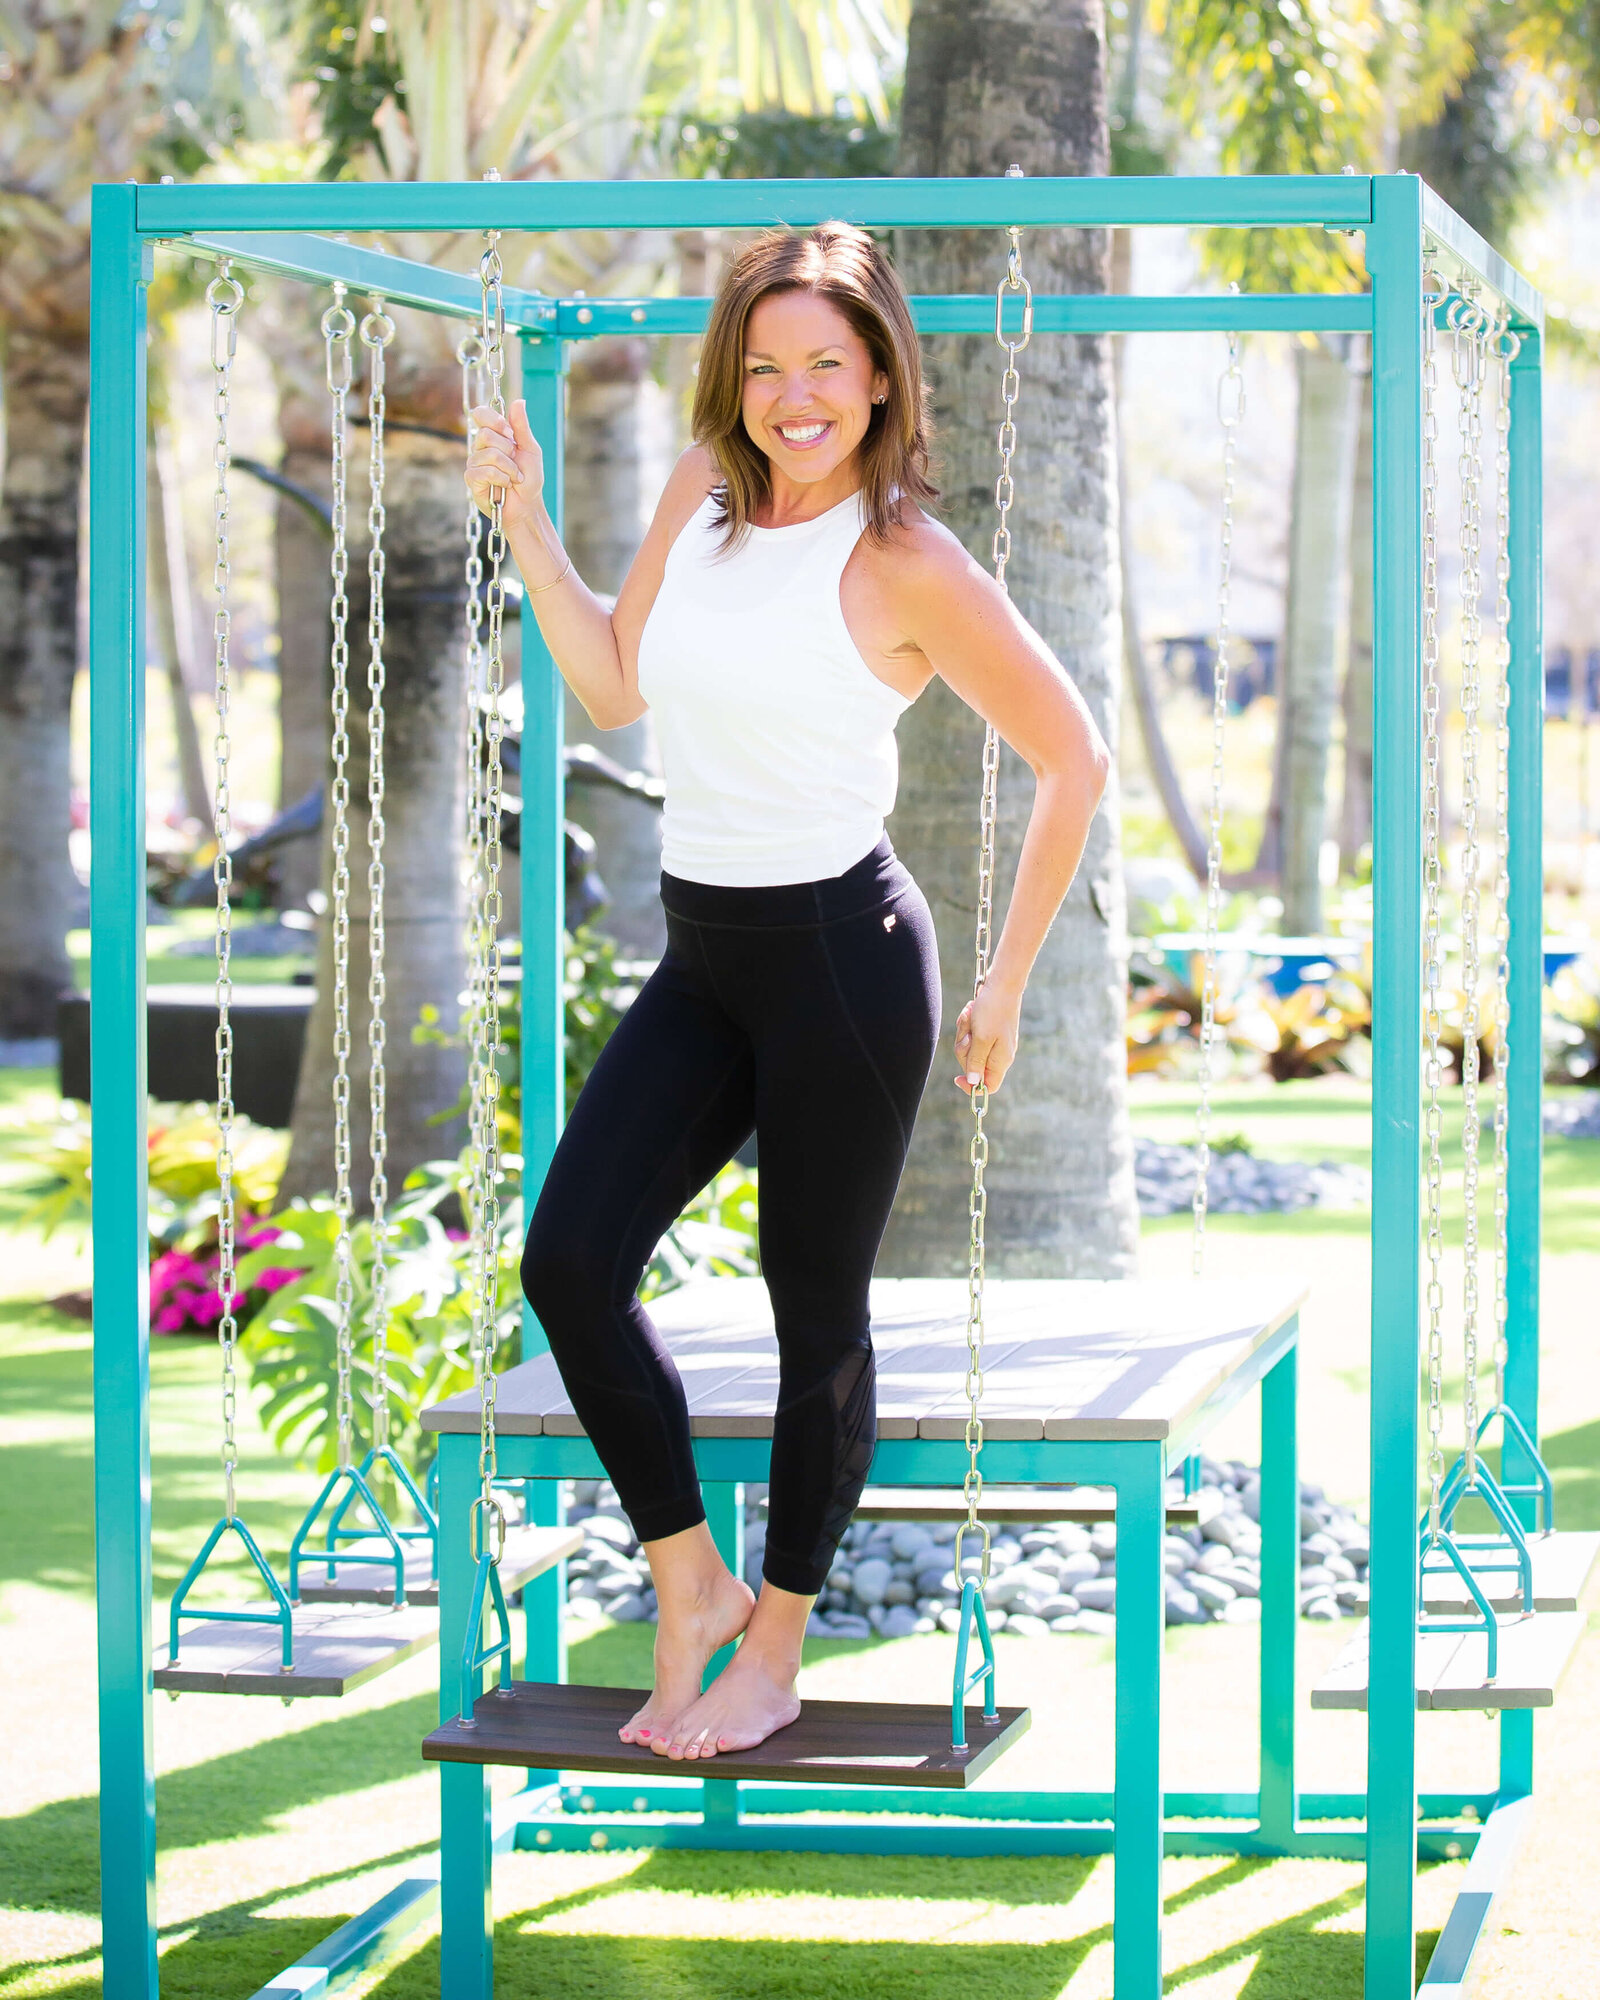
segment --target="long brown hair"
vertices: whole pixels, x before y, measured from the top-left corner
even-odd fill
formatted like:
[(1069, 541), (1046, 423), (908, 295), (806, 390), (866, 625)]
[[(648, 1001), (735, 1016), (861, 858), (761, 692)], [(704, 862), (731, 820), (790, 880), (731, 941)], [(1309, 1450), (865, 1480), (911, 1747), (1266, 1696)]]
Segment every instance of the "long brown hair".
[(898, 501), (932, 502), (938, 494), (929, 477), (930, 415), (919, 344), (906, 296), (892, 266), (870, 234), (837, 220), (801, 233), (781, 228), (765, 232), (740, 251), (719, 285), (701, 351), (692, 418), (694, 440), (711, 452), (722, 478), (718, 496), (724, 549), (735, 545), (770, 492), (770, 462), (743, 425), (744, 342), (750, 312), (763, 297), (784, 290), (808, 290), (834, 304), (868, 346), (874, 366), (888, 379), (885, 402), (873, 406), (860, 452), (866, 533), (882, 544), (898, 518)]

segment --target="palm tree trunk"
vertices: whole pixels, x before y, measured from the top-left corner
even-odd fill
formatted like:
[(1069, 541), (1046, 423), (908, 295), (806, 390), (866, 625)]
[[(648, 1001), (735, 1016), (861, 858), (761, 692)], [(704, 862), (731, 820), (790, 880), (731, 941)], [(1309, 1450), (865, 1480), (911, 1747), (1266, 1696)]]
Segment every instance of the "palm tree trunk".
[[(992, 1110), (989, 1239), (992, 1267), (1007, 1274), (1111, 1277), (1131, 1274), (1138, 1245), (1124, 1046), (1125, 915), (1116, 784), (1094, 821), (1082, 866), (1032, 977), (1025, 1007), (1023, 1054)], [(1002, 175), (1013, 160), (1038, 173), (1106, 173), (1108, 161), (1105, 28), (1099, 0), (917, 0), (910, 28), (899, 169), (908, 174)], [(1012, 593), (1082, 690), (1109, 745), (1117, 745), (1120, 628), (1114, 401), (1108, 340), (1053, 335), (1036, 341), (1023, 362)], [(898, 848), (926, 890), (939, 927), (946, 1029), (970, 994), (981, 721), (937, 681), (900, 725), (902, 797), (891, 828)], [(966, 1268), (969, 1115), (946, 1044), (937, 1057), (879, 1268), (898, 1275), (953, 1274)], [(946, 517), (969, 549), (987, 553), (992, 529), (1000, 362), (990, 340), (943, 337), (926, 343), (939, 405)], [(990, 292), (1004, 260), (998, 233), (943, 231), (899, 238), (901, 268), (912, 291)], [(1033, 231), (1024, 238), (1024, 262), (1039, 292), (1104, 292), (1109, 280), (1105, 231)], [(1010, 880), (1032, 799), (1027, 767), (1007, 752), (1001, 774), (1000, 875)]]
[(1348, 547), (1357, 414), (1356, 381), (1342, 347), (1320, 340), (1297, 349), (1298, 394), (1295, 463), (1291, 507), (1289, 579), (1272, 793), (1254, 873), (1279, 877), (1286, 933), (1314, 933), (1322, 927), (1320, 855), (1327, 822), (1327, 767), (1338, 684), (1338, 649)]
[[(444, 1026), (453, 1025), (464, 980), (462, 842), (465, 717), (461, 638), (463, 599), (461, 452), (442, 440), (392, 430), (387, 447), (386, 745), (387, 1029), (389, 1180), (395, 1190), (412, 1166), (454, 1152), (463, 1137), (456, 1120), (442, 1126), (428, 1122), (456, 1102), (466, 1072), (463, 1051), (411, 1040), (424, 1004), (438, 1007)], [(352, 1121), (358, 1189), (365, 1185), (369, 1123), (367, 1113), (368, 952), (365, 529), (363, 447), (353, 450), (351, 507), (352, 797)], [(333, 1185), (332, 927), (324, 923), (319, 948), (317, 990), (294, 1108), (291, 1151), (280, 1197), (327, 1192)], [(324, 890), (328, 889), (330, 856), (324, 841)]]
[[(565, 468), (565, 540), (577, 569), (591, 588), (612, 595), (619, 589), (646, 525), (646, 510), (665, 478), (658, 451), (652, 464), (645, 431), (648, 349), (643, 339), (588, 342), (577, 348), (569, 378)], [(593, 836), (609, 901), (594, 925), (636, 956), (658, 957), (665, 947), (664, 920), (659, 902), (660, 815), (652, 805), (595, 786), (570, 799), (570, 815)], [(659, 759), (650, 715), (618, 730), (598, 730), (570, 691), (566, 697), (566, 741), (594, 744), (625, 767), (659, 774)]]
[(1342, 873), (1353, 874), (1372, 834), (1373, 682), (1372, 380), (1369, 360), (1359, 375), (1360, 407), (1351, 500), (1350, 555), (1350, 590), (1346, 671), (1343, 685), (1344, 759), (1339, 841)]
[(192, 696), (198, 673), (190, 577), (172, 448), (162, 424), (154, 424), (147, 448), (147, 543), (150, 599), (171, 702), (181, 788), (186, 816), (205, 825), (209, 823), (212, 809)]
[(77, 658), (77, 564), (88, 370), (87, 343), (70, 336), (41, 334), (13, 325), (6, 351), (7, 448), (0, 483), (0, 884), (0, 1039), (53, 1038), (58, 995), (72, 983), (65, 936), (77, 888), (67, 852), (70, 823), (70, 709)]

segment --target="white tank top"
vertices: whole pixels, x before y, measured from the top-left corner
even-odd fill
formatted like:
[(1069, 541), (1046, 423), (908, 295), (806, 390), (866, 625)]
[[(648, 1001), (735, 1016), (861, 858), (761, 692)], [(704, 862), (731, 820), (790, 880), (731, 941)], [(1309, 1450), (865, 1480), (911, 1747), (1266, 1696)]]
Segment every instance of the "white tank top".
[(639, 646), (638, 687), (653, 712), (665, 783), (662, 858), (665, 871), (686, 880), (726, 886), (763, 886), (827, 879), (843, 873), (876, 845), (895, 800), (898, 772), (894, 725), (910, 703), (871, 672), (850, 637), (839, 598), (840, 577), (865, 525), (859, 492), (812, 520), (776, 528), (752, 527), (734, 551), (719, 555), (715, 498), (709, 497), (675, 540)]

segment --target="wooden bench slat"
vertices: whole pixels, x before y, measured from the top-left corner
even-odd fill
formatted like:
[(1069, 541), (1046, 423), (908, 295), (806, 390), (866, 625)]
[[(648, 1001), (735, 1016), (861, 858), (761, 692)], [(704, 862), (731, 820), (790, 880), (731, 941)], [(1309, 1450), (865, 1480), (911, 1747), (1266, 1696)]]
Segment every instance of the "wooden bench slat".
[[(1586, 1625), (1583, 1614), (1572, 1612), (1502, 1618), (1499, 1625), (1496, 1681), (1487, 1682), (1487, 1634), (1419, 1632), (1417, 1648), (1417, 1708), (1441, 1711), (1519, 1709), (1552, 1706), (1557, 1686)], [(1310, 1704), (1314, 1709), (1366, 1709), (1369, 1680), (1369, 1627), (1365, 1622), (1313, 1689)]]
[(752, 1750), (718, 1755), (704, 1762), (670, 1762), (643, 1746), (622, 1744), (615, 1732), (647, 1699), (646, 1691), (518, 1682), (507, 1696), (492, 1690), (477, 1701), (471, 1726), (457, 1719), (433, 1731), (423, 1742), (423, 1757), (432, 1760), (611, 1773), (642, 1779), (645, 1774), (835, 1784), (880, 1784), (963, 1790), (1028, 1729), (1032, 1717), (1027, 1709), (1003, 1709), (991, 1724), (973, 1707), (967, 1713), (968, 1748), (960, 1754), (951, 1750), (949, 1705), (807, 1701), (798, 1720)]
[[(1086, 1486), (1000, 1486), (985, 1484), (979, 1512), (988, 1523), (1037, 1523), (1115, 1524), (1116, 1500), (1113, 1490)], [(868, 1487), (864, 1491), (855, 1513), (855, 1519), (955, 1523), (966, 1519), (966, 1501), (958, 1488)], [(1197, 1497), (1168, 1497), (1165, 1517), (1170, 1525), (1193, 1526), (1199, 1523), (1199, 1501)]]

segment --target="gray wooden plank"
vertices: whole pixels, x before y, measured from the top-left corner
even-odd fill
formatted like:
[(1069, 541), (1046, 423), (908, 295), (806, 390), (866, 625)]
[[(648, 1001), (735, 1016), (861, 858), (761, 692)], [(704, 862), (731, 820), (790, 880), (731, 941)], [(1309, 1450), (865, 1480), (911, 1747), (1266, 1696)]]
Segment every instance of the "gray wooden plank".
[[(988, 1288), (985, 1427), (992, 1438), (1102, 1439), (1162, 1438), (1189, 1416), (1297, 1309), (1305, 1290), (1289, 1281), (997, 1281)], [(699, 1280), (652, 1303), (651, 1311), (685, 1378), (695, 1429), (699, 1435), (767, 1436), (776, 1395), (777, 1356), (765, 1286), (760, 1279)], [(960, 1436), (964, 1421), (966, 1287), (962, 1280), (889, 1280), (873, 1285), (872, 1308), (884, 1436)], [(506, 1435), (581, 1435), (553, 1361), (545, 1354), (502, 1376), (498, 1416)], [(471, 1433), (478, 1425), (477, 1395), (470, 1391), (431, 1408), (423, 1418), (428, 1429)]]
[(1499, 1619), (1496, 1680), (1487, 1681), (1487, 1634), (1463, 1634), (1446, 1665), (1433, 1682), (1430, 1705), (1435, 1711), (1524, 1709), (1552, 1706), (1558, 1685), (1587, 1622), (1581, 1612), (1524, 1614)]
[(425, 1607), (319, 1605), (298, 1607), (294, 1615), (294, 1667), (282, 1672), (279, 1630), (275, 1625), (201, 1623), (183, 1626), (179, 1660), (169, 1664), (166, 1647), (158, 1648), (153, 1684), (166, 1691), (278, 1696), (282, 1698), (341, 1696), (433, 1644), (437, 1636), (437, 1613)]
[[(1002, 1486), (985, 1483), (979, 1512), (987, 1522), (1109, 1524), (1116, 1521), (1116, 1499), (1113, 1489), (1084, 1486)], [(855, 1512), (855, 1519), (947, 1523), (966, 1519), (966, 1504), (959, 1487), (945, 1488), (870, 1486), (864, 1490)], [(1199, 1522), (1199, 1500), (1169, 1495), (1165, 1508), (1168, 1525), (1191, 1526)]]
[[(1309, 1703), (1313, 1709), (1366, 1711), (1369, 1680), (1369, 1624), (1365, 1619), (1324, 1675), (1313, 1686)], [(1424, 1710), (1432, 1706), (1432, 1688), (1456, 1652), (1459, 1634), (1419, 1634), (1416, 1655), (1416, 1708)]]
[[(577, 1553), (584, 1541), (581, 1526), (549, 1527), (515, 1524), (509, 1527), (499, 1568), (502, 1587), (508, 1593), (519, 1589), (561, 1560)], [(331, 1567), (329, 1584), (311, 1580), (311, 1571), (302, 1573), (301, 1600), (305, 1603), (389, 1604), (392, 1599), (392, 1572), (374, 1565), (343, 1563)], [(437, 1607), (438, 1585), (432, 1576), (431, 1554), (426, 1544), (409, 1544), (407, 1562), (407, 1599), (412, 1605)], [(353, 1550), (381, 1550), (385, 1545), (375, 1536), (347, 1546)]]
[[(1600, 1554), (1600, 1533), (1558, 1531), (1530, 1537), (1529, 1551), (1532, 1561), (1534, 1596), (1533, 1608), (1537, 1613), (1575, 1611)], [(1463, 1583), (1453, 1570), (1427, 1573), (1424, 1600), (1427, 1612), (1441, 1614), (1467, 1613), (1475, 1608)], [(1514, 1568), (1474, 1571), (1478, 1582), (1491, 1605), (1520, 1610), (1520, 1573)], [(1509, 1562), (1508, 1552), (1495, 1559)]]

